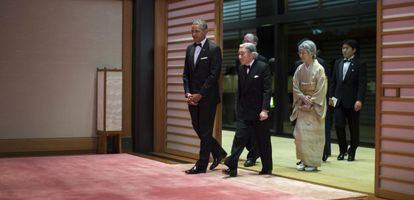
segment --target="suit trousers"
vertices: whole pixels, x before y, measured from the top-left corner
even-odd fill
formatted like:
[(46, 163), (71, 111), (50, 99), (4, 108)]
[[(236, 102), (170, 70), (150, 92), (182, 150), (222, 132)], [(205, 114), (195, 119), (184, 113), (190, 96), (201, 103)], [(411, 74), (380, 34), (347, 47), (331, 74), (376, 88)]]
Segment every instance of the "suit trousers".
[(208, 104), (208, 102), (201, 102), (196, 106), (189, 106), (189, 109), (191, 117), (192, 125), (200, 140), (200, 145), (199, 158), (197, 162), (196, 161), (196, 166), (201, 169), (206, 169), (208, 164), (209, 160), (210, 153), (212, 153), (213, 157), (218, 157), (225, 153), (224, 149), (220, 145), (217, 141), (212, 135), (217, 104)]
[[(355, 111), (354, 108), (344, 108), (341, 104), (334, 108), (335, 125), (340, 153), (344, 153), (348, 152), (349, 155), (355, 156), (355, 152), (357, 148), (359, 145), (359, 118), (360, 112)], [(346, 138), (346, 133), (345, 129), (346, 121), (347, 121), (349, 125), (350, 137), (350, 147), (351, 148), (347, 149), (348, 145)]]
[(246, 145), (246, 149), (248, 150), (247, 159), (255, 162), (259, 157), (258, 147), (256, 135), (255, 134), (251, 134), (249, 139)]
[(324, 154), (329, 155), (331, 155), (331, 129), (332, 119), (332, 115), (333, 109), (329, 105), (326, 111), (325, 124), (325, 141), (324, 150)]
[(231, 153), (231, 155), (226, 159), (225, 164), (231, 169), (236, 169), (238, 165), (238, 161), (240, 156), (242, 152), (249, 140), (251, 135), (254, 134), (257, 140), (257, 145), (261, 159), (263, 168), (262, 171), (271, 171), (273, 167), (272, 158), (272, 152), (270, 139), (270, 135), (268, 125), (268, 120), (263, 121), (255, 120), (237, 120), (237, 129), (234, 138)]

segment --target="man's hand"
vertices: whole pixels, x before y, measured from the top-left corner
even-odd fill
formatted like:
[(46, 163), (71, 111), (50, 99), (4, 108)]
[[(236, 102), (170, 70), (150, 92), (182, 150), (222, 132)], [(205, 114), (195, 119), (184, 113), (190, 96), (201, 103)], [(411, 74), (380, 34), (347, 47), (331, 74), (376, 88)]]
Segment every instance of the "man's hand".
[(185, 94), (186, 99), (187, 97), (186, 101), (188, 105), (193, 105), (194, 106), (198, 104), (199, 103), (197, 103), (192, 100), (193, 96), (191, 93), (186, 93), (188, 94)]
[(264, 121), (264, 120), (268, 119), (268, 111), (266, 110), (262, 110), (259, 115), (259, 119), (260, 121)]
[(190, 101), (191, 101), (195, 103), (197, 103), (201, 100), (202, 96), (201, 94), (193, 94), (189, 97)]
[(354, 110), (357, 111), (359, 111), (362, 107), (362, 102), (360, 101), (356, 101), (354, 106)]

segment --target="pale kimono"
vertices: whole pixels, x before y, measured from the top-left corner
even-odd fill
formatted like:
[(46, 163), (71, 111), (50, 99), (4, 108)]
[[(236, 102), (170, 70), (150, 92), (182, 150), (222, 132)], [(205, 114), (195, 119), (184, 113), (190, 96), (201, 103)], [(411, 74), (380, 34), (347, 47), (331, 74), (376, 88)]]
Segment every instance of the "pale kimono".
[[(294, 129), (294, 133), (296, 149), (296, 155), (297, 159), (303, 161), (305, 165), (317, 167), (321, 166), (324, 145), (325, 143), (325, 115), (327, 107), (326, 103), (327, 79), (323, 68), (315, 58), (313, 64), (307, 67), (303, 64), (298, 67), (293, 78), (293, 111), (289, 119), (293, 122), (296, 118), (296, 124)], [(301, 98), (304, 96), (310, 96), (312, 104), (310, 108), (305, 106)]]

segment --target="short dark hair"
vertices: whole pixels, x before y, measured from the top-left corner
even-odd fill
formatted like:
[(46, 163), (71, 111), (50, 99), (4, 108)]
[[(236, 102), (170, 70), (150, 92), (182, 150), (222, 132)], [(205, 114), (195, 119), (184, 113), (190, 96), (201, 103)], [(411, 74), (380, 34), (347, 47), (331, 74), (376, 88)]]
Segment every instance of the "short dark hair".
[(352, 48), (357, 50), (358, 52), (359, 48), (359, 45), (357, 41), (353, 39), (346, 39), (348, 40), (344, 40), (342, 43), (343, 46), (344, 44), (348, 45)]

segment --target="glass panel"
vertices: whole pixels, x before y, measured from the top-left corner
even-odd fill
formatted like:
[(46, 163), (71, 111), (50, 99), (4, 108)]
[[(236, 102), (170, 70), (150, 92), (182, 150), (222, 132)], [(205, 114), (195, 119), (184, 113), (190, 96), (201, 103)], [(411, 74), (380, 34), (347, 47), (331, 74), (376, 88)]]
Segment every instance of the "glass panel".
[(355, 4), (364, 4), (373, 3), (376, 1), (374, 0), (287, 0), (287, 2), (285, 10), (288, 12), (304, 11), (312, 9), (323, 8), (339, 7), (343, 6), (347, 6)]
[(299, 11), (303, 11), (305, 10), (318, 8), (319, 3), (318, 0), (288, 0), (287, 3), (286, 11), (288, 12)]
[(259, 0), (261, 1), (253, 0), (225, 0), (223, 4), (224, 8), (223, 16), (224, 20), (224, 23), (232, 22), (236, 22), (253, 19), (264, 16), (270, 16), (274, 15), (274, 5), (273, 0)]

